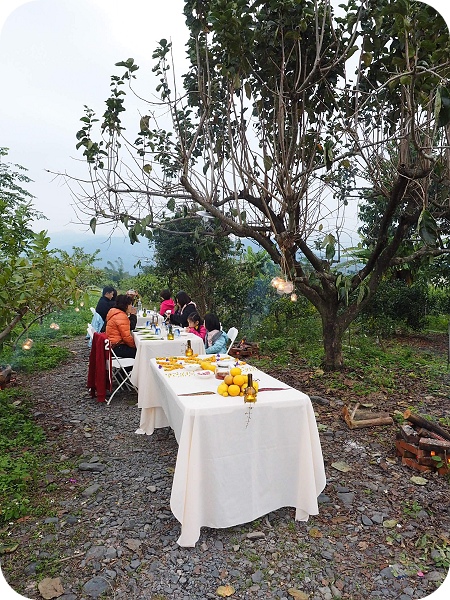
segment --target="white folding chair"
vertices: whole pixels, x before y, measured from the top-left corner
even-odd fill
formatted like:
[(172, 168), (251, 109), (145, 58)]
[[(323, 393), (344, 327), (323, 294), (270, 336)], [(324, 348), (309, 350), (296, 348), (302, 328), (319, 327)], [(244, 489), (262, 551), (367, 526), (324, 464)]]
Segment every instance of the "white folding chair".
[(93, 315), (96, 313), (96, 309), (94, 307), (90, 307), (90, 310)]
[(93, 336), (96, 331), (91, 322), (87, 327), (87, 335), (90, 339), (92, 343), (93, 337)]
[(231, 327), (228, 331), (226, 335), (230, 341), (227, 351), (228, 353), (232, 347), (235, 340), (238, 334), (238, 329), (235, 327)]
[(127, 358), (119, 357), (115, 354), (113, 349), (111, 347), (112, 365), (112, 376), (117, 385), (116, 389), (113, 392), (110, 397), (106, 399), (106, 404), (109, 405), (115, 394), (123, 387), (128, 390), (137, 392), (137, 388), (132, 384), (130, 378), (131, 372), (127, 370), (127, 367), (133, 367), (135, 362), (135, 358)]
[[(110, 349), (112, 360), (111, 359), (112, 376), (118, 387), (114, 391), (106, 400), (106, 404), (109, 405), (116, 392), (123, 387), (131, 391), (137, 391), (137, 388), (130, 382), (130, 372), (126, 370), (126, 367), (134, 367), (135, 358), (123, 358), (117, 356), (112, 348)], [(87, 327), (87, 333), (92, 341), (95, 331), (94, 327), (89, 323)], [(119, 373), (123, 374), (119, 377)]]

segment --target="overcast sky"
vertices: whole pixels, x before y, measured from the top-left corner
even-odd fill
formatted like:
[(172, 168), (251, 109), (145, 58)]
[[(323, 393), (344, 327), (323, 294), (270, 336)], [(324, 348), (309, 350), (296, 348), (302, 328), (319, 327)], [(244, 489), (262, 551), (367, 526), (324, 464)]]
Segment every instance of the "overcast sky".
[[(36, 198), (34, 205), (48, 217), (49, 221), (39, 221), (37, 229), (45, 228), (50, 232), (66, 229), (82, 231), (87, 227), (70, 223), (76, 219), (71, 205), (72, 201), (68, 188), (44, 170), (78, 173), (86, 178), (85, 162), (77, 163), (83, 154), (75, 148), (77, 142), (75, 135), (82, 125), (79, 120), (84, 114), (84, 105), (88, 105), (101, 115), (105, 108), (104, 102), (109, 94), (110, 75), (122, 72), (113, 65), (132, 56), (139, 65), (139, 84), (146, 84), (146, 89), (154, 90), (156, 79), (150, 71), (154, 64), (150, 56), (161, 38), (171, 39), (174, 45), (176, 63), (180, 72), (185, 64), (185, 44), (187, 40), (187, 31), (184, 21), (182, 0), (152, 1), (148, 0), (35, 0), (28, 2), (17, 0), (0, 0), (0, 58), (2, 91), (0, 95), (0, 145), (10, 149), (6, 162), (21, 164), (29, 170), (28, 175), (35, 182), (26, 187)], [(139, 114), (136, 107), (136, 132), (139, 124)]]
[[(172, 40), (178, 73), (182, 73), (185, 65), (185, 46), (187, 35), (183, 13), (184, 0), (31, 0), (0, 0), (0, 57), (2, 90), (0, 94), (0, 145), (11, 149), (6, 161), (23, 165), (34, 182), (27, 187), (36, 198), (34, 205), (50, 219), (36, 224), (38, 229), (46, 228), (50, 233), (66, 229), (86, 231), (86, 226), (76, 225), (69, 189), (44, 170), (86, 175), (85, 162), (80, 162), (83, 153), (75, 149), (77, 133), (85, 104), (102, 115), (109, 92), (110, 75), (121, 72), (113, 64), (132, 56), (140, 66), (138, 83), (147, 92), (154, 90), (156, 81), (151, 72), (153, 65), (150, 55), (162, 37)], [(430, 0), (429, 3), (439, 9), (450, 23), (450, 0)], [(135, 106), (136, 126), (139, 122), (139, 112)]]

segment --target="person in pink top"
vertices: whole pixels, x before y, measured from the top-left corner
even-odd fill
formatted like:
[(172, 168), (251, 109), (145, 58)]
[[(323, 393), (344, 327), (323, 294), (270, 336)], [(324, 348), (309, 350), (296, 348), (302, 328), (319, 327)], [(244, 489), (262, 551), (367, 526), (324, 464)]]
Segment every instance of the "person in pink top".
[(163, 316), (166, 316), (166, 314), (173, 314), (175, 311), (175, 302), (171, 297), (171, 293), (169, 289), (165, 289), (161, 291), (160, 296), (162, 300), (159, 313)]
[(204, 342), (207, 331), (203, 324), (203, 320), (197, 312), (194, 312), (187, 316), (188, 326), (185, 330), (189, 333), (192, 333), (200, 337)]

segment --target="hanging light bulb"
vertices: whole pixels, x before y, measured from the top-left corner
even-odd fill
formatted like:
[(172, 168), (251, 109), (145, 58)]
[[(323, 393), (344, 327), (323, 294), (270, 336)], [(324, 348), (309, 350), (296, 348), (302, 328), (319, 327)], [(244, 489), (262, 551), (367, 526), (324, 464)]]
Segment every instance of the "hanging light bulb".
[(75, 309), (75, 312), (79, 312), (80, 311), (79, 307), (75, 307), (74, 311)]
[(80, 302), (80, 307), (83, 307), (84, 306), (84, 302)]
[(34, 343), (32, 339), (28, 338), (27, 338), (22, 345), (22, 348), (25, 350), (30, 350), (33, 344)]
[(290, 299), (292, 302), (296, 302), (297, 300), (297, 294), (293, 293), (292, 293), (290, 297)]
[(279, 286), (284, 283), (284, 281), (281, 277), (277, 276), (278, 277), (274, 277), (271, 281), (271, 284), (273, 287), (278, 289)]
[(49, 328), (54, 330), (58, 330), (60, 329), (59, 325), (53, 322), (53, 323), (50, 324)]

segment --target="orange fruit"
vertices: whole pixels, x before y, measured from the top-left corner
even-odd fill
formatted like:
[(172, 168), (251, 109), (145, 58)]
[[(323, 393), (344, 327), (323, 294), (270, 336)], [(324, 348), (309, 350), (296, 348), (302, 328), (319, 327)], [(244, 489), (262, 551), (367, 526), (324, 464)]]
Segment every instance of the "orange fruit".
[(218, 386), (217, 390), (217, 394), (218, 392), (221, 396), (222, 395), (226, 392), (228, 392), (228, 385), (224, 384), (226, 383), (222, 383)]
[(232, 375), (229, 374), (225, 376), (224, 381), (227, 385), (233, 384), (234, 383)]
[(239, 386), (233, 384), (228, 386), (228, 394), (231, 396), (237, 396), (240, 394), (241, 390)]
[(245, 378), (244, 376), (240, 374), (241, 375), (235, 375), (233, 378), (233, 382), (234, 384), (239, 386), (240, 388), (245, 382)]
[(204, 361), (200, 363), (201, 368), (204, 370), (209, 370), (214, 372), (215, 370), (215, 365), (212, 365), (211, 362), (208, 362)]
[(232, 367), (230, 370), (230, 375), (234, 376), (242, 374), (241, 373), (241, 369), (238, 367)]

